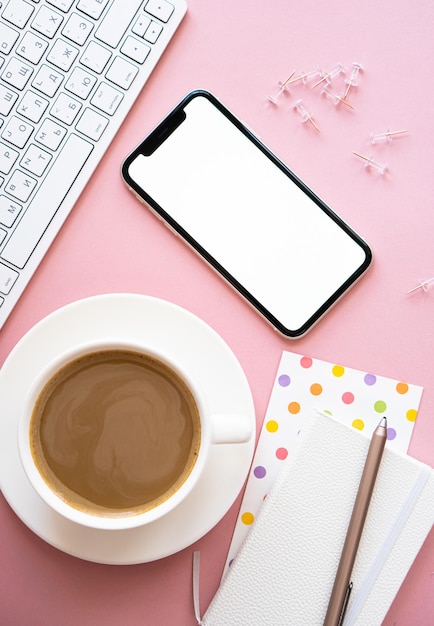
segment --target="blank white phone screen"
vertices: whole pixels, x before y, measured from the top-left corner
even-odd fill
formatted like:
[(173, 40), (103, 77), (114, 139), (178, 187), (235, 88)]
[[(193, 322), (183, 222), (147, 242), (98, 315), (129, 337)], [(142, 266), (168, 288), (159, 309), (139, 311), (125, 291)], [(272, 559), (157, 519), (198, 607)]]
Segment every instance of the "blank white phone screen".
[(205, 97), (194, 97), (184, 108), (187, 119), (149, 156), (140, 155), (130, 164), (129, 173), (131, 178), (287, 329), (294, 331), (302, 327), (320, 308), (365, 262), (365, 250), (335, 222), (242, 133)]

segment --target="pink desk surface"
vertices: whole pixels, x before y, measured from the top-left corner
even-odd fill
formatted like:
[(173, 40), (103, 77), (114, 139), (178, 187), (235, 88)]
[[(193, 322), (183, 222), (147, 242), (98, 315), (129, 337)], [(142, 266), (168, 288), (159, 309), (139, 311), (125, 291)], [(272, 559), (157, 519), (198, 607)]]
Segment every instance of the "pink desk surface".
[[(260, 428), (281, 352), (286, 349), (425, 386), (425, 390), (410, 449), (412, 455), (434, 466), (434, 290), (407, 296), (406, 291), (434, 273), (433, 62), (434, 4), (429, 0), (414, 3), (370, 0), (361, 2), (273, 0), (269, 2), (190, 0), (188, 13), (176, 36), (31, 283), (0, 334), (0, 364), (27, 330), (50, 312), (74, 300), (96, 294), (121, 291), (147, 294), (173, 301), (201, 317), (223, 337), (240, 360), (252, 389)], [(120, 161), (183, 95), (195, 88), (208, 88), (250, 125), (277, 154), (371, 244), (375, 261), (368, 275), (306, 336), (292, 343), (277, 334), (185, 246), (128, 193), (119, 176)], [(189, 626), (195, 624), (191, 595), (191, 566), (193, 549), (201, 550), (201, 603), (203, 612), (217, 589), (238, 511), (239, 499), (220, 523), (196, 545), (162, 561), (134, 566), (105, 566), (79, 560), (54, 549), (32, 533), (0, 499), (0, 621), (2, 625), (114, 625)], [(432, 531), (384, 621), (385, 626), (434, 625), (434, 535)], [(329, 71), (340, 61), (349, 69), (354, 60), (365, 66), (358, 87), (350, 94), (354, 112), (307, 89), (294, 90), (277, 109), (265, 99), (293, 70), (307, 71), (319, 65)], [(410, 131), (390, 144), (369, 147), (369, 134), (389, 129)], [(356, 150), (390, 165), (385, 176), (367, 170), (351, 151)], [(302, 124), (292, 106), (299, 94), (314, 115), (320, 134), (309, 124)]]

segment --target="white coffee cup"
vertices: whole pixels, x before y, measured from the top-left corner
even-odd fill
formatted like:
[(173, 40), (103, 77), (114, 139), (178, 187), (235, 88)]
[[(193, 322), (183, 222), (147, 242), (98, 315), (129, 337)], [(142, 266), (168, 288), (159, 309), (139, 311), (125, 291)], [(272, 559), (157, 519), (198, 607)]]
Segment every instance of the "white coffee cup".
[[(171, 511), (185, 499), (194, 487), (205, 469), (213, 446), (249, 442), (254, 433), (251, 419), (244, 415), (234, 414), (213, 414), (208, 404), (206, 388), (201, 387), (190, 370), (187, 359), (161, 352), (138, 343), (107, 339), (103, 341), (88, 342), (58, 356), (45, 367), (26, 394), (23, 411), (18, 422), (18, 448), (23, 467), (32, 486), (42, 499), (57, 513), (75, 523), (96, 529), (121, 530), (136, 527), (153, 522)], [(194, 399), (199, 415), (200, 429), (198, 452), (190, 470), (180, 486), (170, 491), (170, 495), (161, 497), (150, 508), (138, 506), (132, 512), (123, 509), (119, 511), (103, 507), (96, 511), (91, 508), (71, 503), (60, 494), (37, 463), (32, 448), (31, 423), (35, 405), (43, 389), (62, 368), (90, 354), (108, 353), (113, 351), (138, 353), (161, 363), (169, 368), (185, 383)]]

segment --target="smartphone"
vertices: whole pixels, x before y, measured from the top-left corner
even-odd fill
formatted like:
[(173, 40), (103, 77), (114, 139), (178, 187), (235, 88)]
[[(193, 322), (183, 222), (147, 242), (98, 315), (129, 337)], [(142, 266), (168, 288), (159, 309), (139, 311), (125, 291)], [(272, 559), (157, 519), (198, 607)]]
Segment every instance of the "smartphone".
[(125, 160), (122, 166), (122, 176), (127, 185), (143, 202), (232, 286), (269, 322), (286, 337), (295, 338), (304, 335), (363, 274), (371, 263), (372, 253), (366, 242), (359, 236), (276, 156), (262, 143), (260, 139), (213, 95), (207, 91), (197, 90), (188, 94), (138, 146)]

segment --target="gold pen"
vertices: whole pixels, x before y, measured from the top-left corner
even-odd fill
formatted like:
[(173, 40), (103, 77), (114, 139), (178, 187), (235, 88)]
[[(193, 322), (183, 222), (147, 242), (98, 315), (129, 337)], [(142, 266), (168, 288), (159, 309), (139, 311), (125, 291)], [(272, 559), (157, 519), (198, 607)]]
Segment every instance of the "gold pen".
[(366, 459), (344, 544), (325, 619), (324, 626), (341, 626), (345, 613), (352, 588), (351, 575), (373, 490), (387, 437), (387, 418), (383, 417), (373, 434)]

